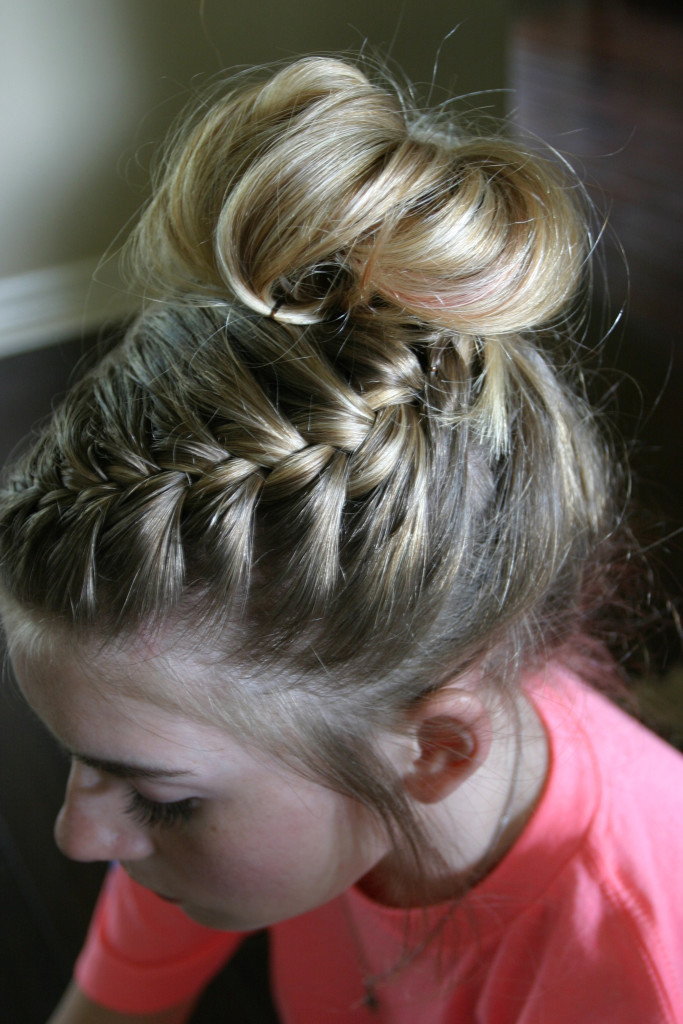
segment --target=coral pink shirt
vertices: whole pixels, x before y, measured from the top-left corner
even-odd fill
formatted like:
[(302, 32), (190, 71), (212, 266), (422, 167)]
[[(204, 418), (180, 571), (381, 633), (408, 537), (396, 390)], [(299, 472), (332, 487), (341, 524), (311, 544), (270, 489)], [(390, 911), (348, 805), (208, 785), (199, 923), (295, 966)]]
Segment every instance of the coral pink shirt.
[[(526, 829), (503, 860), (456, 908), (432, 907), (426, 915), (382, 907), (353, 889), (320, 908), (271, 928), (271, 968), (274, 999), (283, 1024), (370, 1024), (382, 1020), (396, 1024), (629, 1024), (682, 1024), (683, 1008), (683, 757), (604, 699), (555, 668), (533, 682), (530, 692), (548, 732), (551, 766), (544, 792)], [(242, 936), (206, 929), (131, 881), (119, 868), (110, 873), (76, 969), (77, 982), (92, 999), (119, 1011), (150, 1013), (196, 995), (235, 950)], [(397, 973), (407, 925), (414, 939), (446, 915), (440, 939)], [(378, 1013), (363, 1006), (364, 977), (377, 976)]]

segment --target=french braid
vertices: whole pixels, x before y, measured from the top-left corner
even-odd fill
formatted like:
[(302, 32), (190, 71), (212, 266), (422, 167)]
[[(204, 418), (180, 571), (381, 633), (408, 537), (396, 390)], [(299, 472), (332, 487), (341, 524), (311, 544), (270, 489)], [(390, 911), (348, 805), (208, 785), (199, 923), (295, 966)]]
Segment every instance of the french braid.
[(446, 676), (500, 648), (509, 664), (522, 664), (537, 648), (570, 636), (581, 605), (586, 568), (612, 527), (612, 482), (608, 456), (586, 404), (561, 371), (571, 341), (572, 307), (590, 245), (577, 197), (580, 190), (552, 165), (501, 136), (470, 137), (445, 117), (413, 111), (395, 90), (375, 84), (348, 62), (312, 57), (221, 95), (184, 128), (168, 156), (127, 250), (134, 284), (146, 298), (124, 341), (74, 388), (31, 452), (14, 469), (0, 501), (0, 561), (3, 589), (19, 603), (84, 628), (111, 633), (185, 614), (216, 625), (240, 614), (255, 649), (312, 652), (310, 667), (324, 665), (435, 665)]

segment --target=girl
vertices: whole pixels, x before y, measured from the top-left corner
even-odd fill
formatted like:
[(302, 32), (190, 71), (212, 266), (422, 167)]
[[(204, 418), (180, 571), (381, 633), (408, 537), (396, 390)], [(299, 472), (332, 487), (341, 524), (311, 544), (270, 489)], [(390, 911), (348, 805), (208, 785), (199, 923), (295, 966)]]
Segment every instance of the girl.
[(250, 930), (271, 928), (274, 996), (286, 1024), (341, 1022), (657, 1024), (682, 1020), (681, 757), (582, 683), (576, 668), (595, 674), (597, 646), (588, 642), (589, 620), (607, 583), (602, 567), (617, 534), (615, 475), (588, 408), (564, 370), (589, 245), (574, 185), (551, 165), (501, 137), (466, 137), (444, 119), (413, 113), (398, 95), (342, 60), (306, 59), (204, 106), (171, 152), (129, 249), (146, 302), (127, 336), (73, 389), (29, 454), (13, 470), (0, 505), (2, 608), (12, 661), (24, 695), (73, 759), (66, 797), (56, 825), (57, 843), (70, 858), (115, 860), (69, 992), (51, 1020), (60, 1024), (186, 1021), (198, 992)]

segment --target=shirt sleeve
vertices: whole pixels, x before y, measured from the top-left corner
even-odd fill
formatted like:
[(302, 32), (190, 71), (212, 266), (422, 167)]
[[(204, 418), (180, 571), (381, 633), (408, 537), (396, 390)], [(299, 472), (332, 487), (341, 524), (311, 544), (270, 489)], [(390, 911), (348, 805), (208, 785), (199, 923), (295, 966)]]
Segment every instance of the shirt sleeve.
[(122, 1013), (152, 1013), (176, 1005), (197, 995), (237, 949), (245, 935), (211, 929), (193, 922), (179, 907), (169, 904), (131, 880), (119, 866), (114, 866), (108, 875), (94, 912), (84, 947), (76, 963), (74, 975), (79, 987), (95, 1002)]

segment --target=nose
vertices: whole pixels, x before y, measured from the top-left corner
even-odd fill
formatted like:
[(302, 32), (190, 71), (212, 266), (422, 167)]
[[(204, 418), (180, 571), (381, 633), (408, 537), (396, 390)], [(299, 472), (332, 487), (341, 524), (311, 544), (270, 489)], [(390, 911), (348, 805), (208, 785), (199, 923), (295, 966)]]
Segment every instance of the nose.
[(69, 775), (63, 804), (56, 819), (54, 832), (57, 846), (70, 859), (84, 862), (118, 860), (124, 859), (128, 861), (144, 859), (154, 851), (148, 831), (125, 813), (125, 797), (121, 790), (122, 783), (87, 765), (74, 761)]

